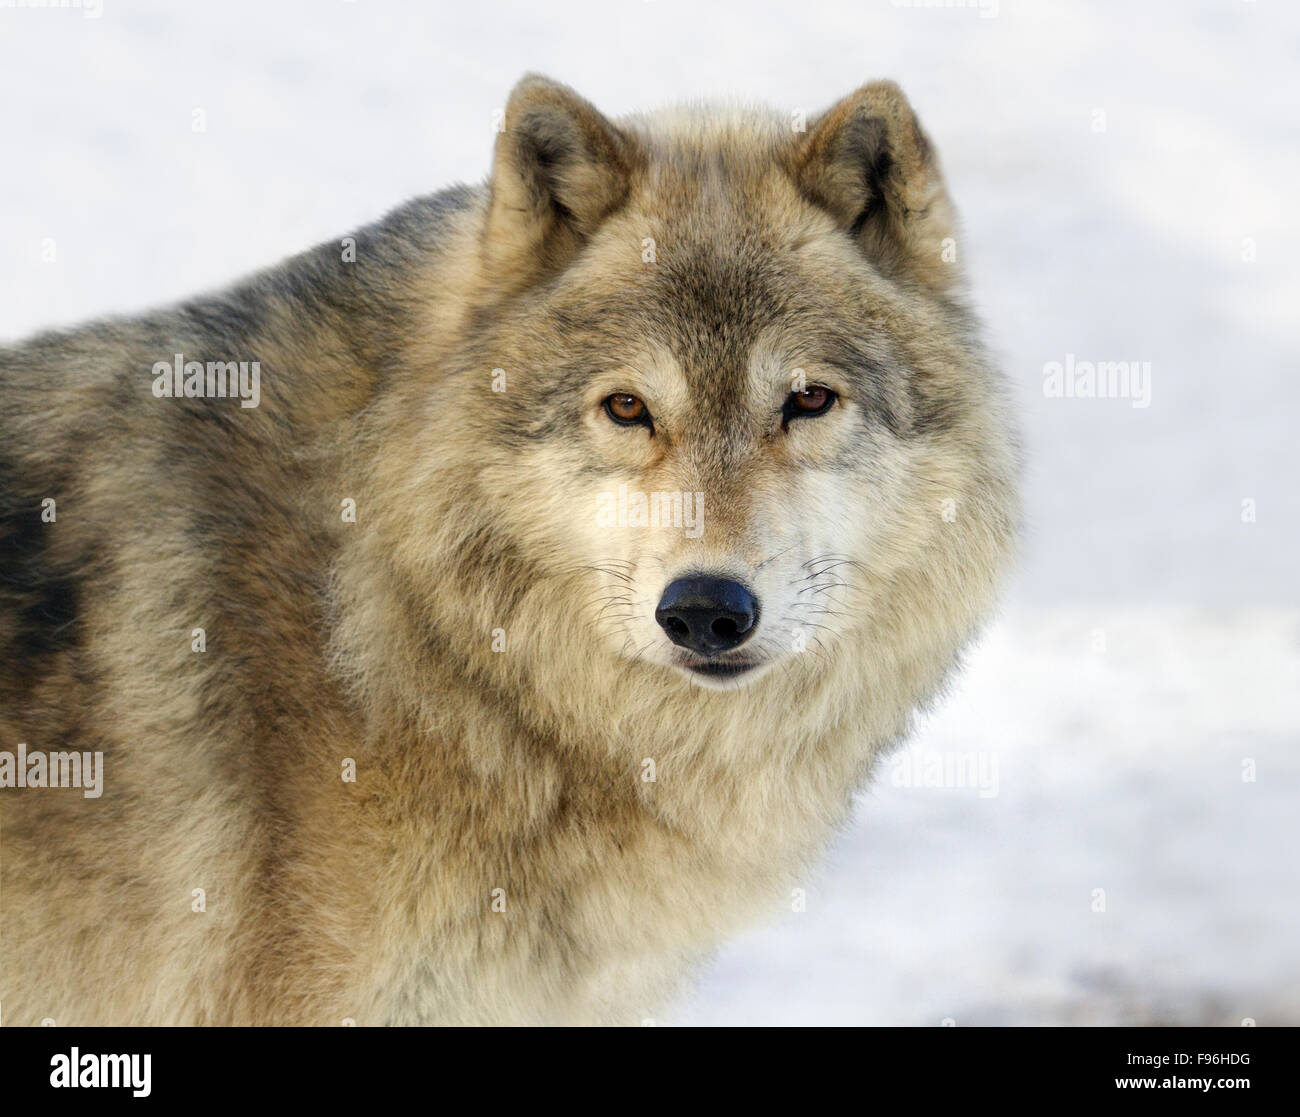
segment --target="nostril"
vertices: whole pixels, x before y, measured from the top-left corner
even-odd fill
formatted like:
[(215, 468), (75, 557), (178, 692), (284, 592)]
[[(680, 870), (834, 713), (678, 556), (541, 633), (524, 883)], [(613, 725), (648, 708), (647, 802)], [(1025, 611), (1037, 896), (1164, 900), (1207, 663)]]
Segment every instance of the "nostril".
[(676, 616), (667, 616), (663, 622), (663, 626), (671, 635), (683, 637), (689, 635), (689, 627), (682, 619)]
[(713, 621), (710, 627), (712, 633), (717, 637), (725, 639), (733, 639), (739, 634), (739, 630), (735, 620), (728, 618), (720, 618)]

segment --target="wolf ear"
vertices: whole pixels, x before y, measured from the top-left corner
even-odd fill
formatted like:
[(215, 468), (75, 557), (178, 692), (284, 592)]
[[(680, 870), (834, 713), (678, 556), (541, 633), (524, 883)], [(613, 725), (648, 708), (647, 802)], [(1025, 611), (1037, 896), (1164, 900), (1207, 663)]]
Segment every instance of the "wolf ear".
[(955, 215), (945, 188), (935, 152), (901, 89), (891, 81), (876, 81), (863, 86), (812, 122), (795, 155), (794, 177), (807, 198), (830, 213), (861, 246), (870, 259), (891, 277), (918, 281), (942, 291), (956, 280), (955, 241)]
[(504, 126), (496, 141), (485, 241), (486, 260), (496, 282), (518, 287), (567, 262), (607, 216), (625, 200), (638, 156), (635, 143), (570, 88), (532, 73), (516, 84), (507, 103)]

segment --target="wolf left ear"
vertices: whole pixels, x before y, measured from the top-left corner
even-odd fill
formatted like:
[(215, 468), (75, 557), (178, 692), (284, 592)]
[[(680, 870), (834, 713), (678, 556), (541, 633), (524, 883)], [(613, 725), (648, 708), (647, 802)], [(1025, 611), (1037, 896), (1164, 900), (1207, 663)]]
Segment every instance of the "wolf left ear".
[(875, 81), (863, 86), (811, 123), (809, 132), (795, 152), (793, 173), (797, 183), (811, 201), (828, 211), (880, 269), (892, 277), (917, 281), (941, 291), (951, 286), (958, 274), (955, 263), (955, 219), (933, 147), (901, 89), (891, 81)]
[(567, 262), (607, 216), (625, 200), (639, 156), (634, 141), (570, 88), (532, 73), (516, 84), (506, 106), (504, 127), (496, 141), (485, 242), (487, 263), (495, 281), (514, 289)]

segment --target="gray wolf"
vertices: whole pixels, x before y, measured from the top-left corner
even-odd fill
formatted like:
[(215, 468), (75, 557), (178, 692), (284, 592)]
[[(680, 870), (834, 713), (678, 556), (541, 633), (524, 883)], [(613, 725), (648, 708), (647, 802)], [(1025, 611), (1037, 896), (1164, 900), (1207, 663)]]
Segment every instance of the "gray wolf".
[[(3, 894), (0, 994), (8, 1024), (397, 1024), (638, 1023), (663, 1011), (685, 976), (734, 928), (779, 910), (849, 811), (853, 792), (941, 685), (994, 601), (1018, 532), (1015, 437), (1002, 386), (965, 293), (956, 220), (934, 148), (896, 85), (870, 82), (800, 128), (775, 110), (685, 108), (612, 121), (567, 87), (530, 75), (510, 95), (487, 184), (447, 189), (231, 287), (157, 312), (44, 333), (0, 353), (0, 745), (25, 767), (0, 787)], [(103, 758), (97, 794), (30, 767), (54, 752)]]

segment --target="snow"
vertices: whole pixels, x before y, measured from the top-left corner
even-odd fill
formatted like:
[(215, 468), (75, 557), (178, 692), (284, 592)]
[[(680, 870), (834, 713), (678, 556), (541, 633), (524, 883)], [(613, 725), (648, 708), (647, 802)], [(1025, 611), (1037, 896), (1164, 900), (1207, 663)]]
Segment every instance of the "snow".
[[(1300, 612), (1256, 609), (1222, 612), (1175, 607), (1014, 609), (984, 639), (951, 697), (861, 795), (855, 824), (835, 846), (821, 879), (808, 883), (806, 912), (774, 911), (771, 924), (728, 946), (685, 1015), (691, 1022), (919, 1024), (1092, 1023), (1300, 1023), (1300, 968), (1294, 929), (1300, 872), (1294, 853), (1297, 754), (1295, 696), (1300, 689)], [(994, 778), (967, 787), (926, 787), (925, 769), (951, 756)]]
[[(1300, 396), (1298, 136), (1300, 9), (1242, 0), (1134, 5), (1015, 1), (936, 9), (877, 3), (618, 1), (443, 5), (374, 0), (173, 6), (140, 0), (103, 0), (102, 16), (0, 5), (0, 142), (6, 174), (0, 193), (0, 338), (112, 311), (133, 311), (218, 285), (318, 241), (342, 235), (409, 196), (485, 175), (495, 112), (520, 73), (537, 69), (571, 83), (611, 114), (689, 98), (743, 97), (814, 112), (873, 76), (898, 78), (936, 141), (966, 223), (960, 247), (1024, 418), (1029, 537), (1004, 609), (949, 695), (900, 756), (996, 764), (997, 792), (907, 785), (895, 760), (884, 766), (807, 892), (807, 911), (784, 911), (721, 950), (697, 990), (664, 1023), (816, 1023), (1300, 1023), (1296, 794), (1300, 737), (1300, 454), (1292, 428)], [(1044, 366), (1070, 360), (1150, 362), (1151, 401), (1046, 397)]]

